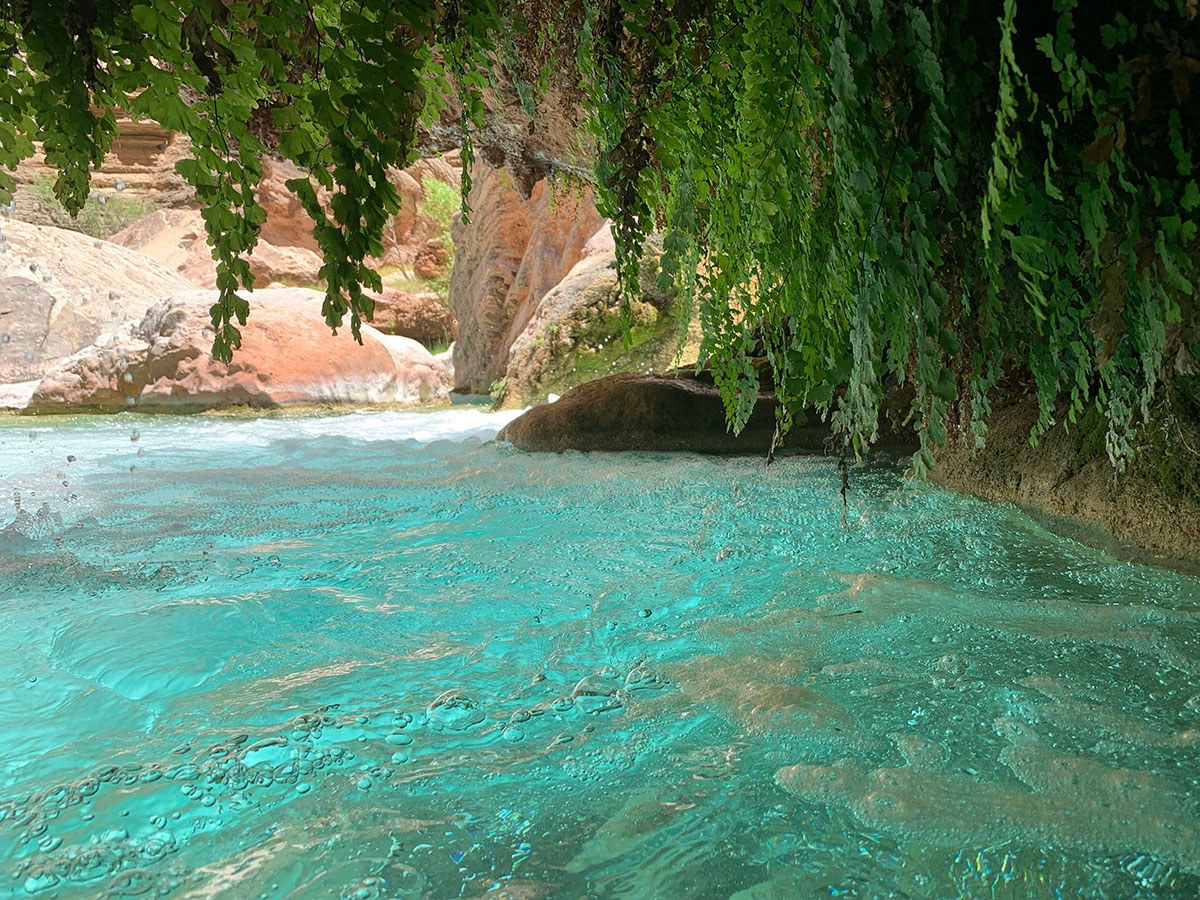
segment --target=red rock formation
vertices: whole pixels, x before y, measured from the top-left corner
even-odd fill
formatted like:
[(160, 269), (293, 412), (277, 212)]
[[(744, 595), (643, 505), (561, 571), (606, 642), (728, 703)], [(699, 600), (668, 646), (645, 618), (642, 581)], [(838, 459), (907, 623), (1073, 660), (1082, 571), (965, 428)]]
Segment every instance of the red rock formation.
[(504, 375), (510, 347), (528, 323), (542, 297), (567, 274), (580, 258), (585, 243), (597, 232), (604, 221), (596, 210), (590, 187), (557, 189), (547, 180), (536, 182), (528, 199), (523, 200), (504, 172), (478, 162), (472, 172), (471, 217), (469, 225), (455, 225), (456, 258), (450, 285), (450, 306), (460, 327), (454, 358), (457, 385), (474, 392), (487, 392), (491, 383)]
[(417, 254), (413, 262), (413, 271), (416, 276), (428, 280), (438, 279), (447, 274), (446, 270), (450, 263), (450, 255), (447, 249), (440, 241), (432, 240), (426, 242)]
[(109, 338), (74, 355), (47, 373), (34, 392), (27, 411), (54, 412), (87, 409), (112, 412), (126, 409), (183, 412), (240, 405), (271, 407), (341, 403), (411, 405), (447, 399), (445, 371), (417, 341), (382, 334), (369, 326), (363, 326), (363, 345), (355, 344), (347, 328), (334, 336), (320, 314), (321, 295), (311, 290), (260, 290), (248, 295), (251, 308), (249, 322), (242, 328), (243, 343), (230, 365), (214, 361), (209, 352), (212, 340), (208, 309), (215, 298), (211, 291), (189, 291), (155, 305), (138, 324), (129, 323)]
[[(381, 265), (402, 265), (412, 262), (436, 229), (434, 224), (417, 213), (424, 198), (423, 182), (427, 179), (436, 179), (455, 186), (459, 184), (460, 174), (456, 154), (433, 159), (419, 160), (407, 169), (392, 171), (392, 181), (401, 195), (401, 206), (383, 237), (383, 254), (378, 261)], [(316, 252), (318, 248), (312, 234), (313, 222), (294, 195), (286, 186), (286, 181), (301, 175), (302, 171), (287, 161), (275, 160), (265, 162), (258, 191), (259, 199), (267, 215), (260, 234), (260, 240), (278, 247), (298, 247)], [(327, 192), (320, 188), (317, 195), (325, 202), (329, 201)]]
[(456, 324), (443, 298), (436, 294), (425, 293), (416, 294), (385, 287), (382, 293), (371, 293), (376, 305), (371, 324), (385, 334), (400, 335), (428, 344), (448, 342), (456, 336)]
[[(136, 250), (175, 271), (194, 286), (201, 288), (216, 288), (216, 265), (207, 242), (203, 219), (198, 210), (157, 210), (111, 236), (110, 242)], [(276, 282), (292, 286), (312, 286), (320, 281), (321, 258), (314, 250), (303, 247), (279, 246), (261, 240), (248, 261), (257, 286), (265, 287)]]
[[(261, 231), (259, 243), (249, 261), (256, 285), (264, 287), (275, 282), (296, 286), (310, 286), (320, 282), (321, 259), (312, 233), (313, 223), (284, 182), (302, 173), (288, 162), (267, 161), (258, 194), (267, 216)], [(412, 265), (423, 278), (441, 277), (447, 263), (447, 251), (429, 240), (436, 230), (435, 224), (417, 212), (424, 199), (423, 181), (433, 178), (457, 185), (460, 176), (450, 157), (419, 161), (407, 170), (394, 172), (394, 180), (402, 195), (402, 205), (383, 237), (384, 254), (375, 263), (388, 266)], [(215, 268), (200, 212), (194, 209), (162, 209), (147, 215), (110, 237), (112, 242), (138, 250), (180, 274), (198, 288), (215, 288)]]
[[(105, 191), (118, 189), (137, 194), (153, 194), (156, 201), (167, 207), (190, 202), (192, 195), (191, 189), (175, 169), (175, 163), (190, 153), (190, 142), (185, 136), (164, 129), (153, 121), (135, 122), (123, 114), (117, 116), (118, 133), (100, 168), (92, 176), (93, 188)], [(54, 180), (59, 173), (46, 165), (40, 145), (35, 155), (19, 164), (15, 175), (19, 182), (30, 182), (37, 178)]]

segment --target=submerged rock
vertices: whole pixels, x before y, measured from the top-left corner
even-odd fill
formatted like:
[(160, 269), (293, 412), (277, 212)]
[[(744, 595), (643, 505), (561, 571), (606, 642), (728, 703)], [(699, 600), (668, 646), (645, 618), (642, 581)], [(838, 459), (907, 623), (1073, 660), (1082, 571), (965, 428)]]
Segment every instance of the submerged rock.
[(243, 405), (266, 407), (331, 404), (379, 404), (414, 405), (448, 400), (448, 382), (443, 368), (422, 345), (407, 338), (385, 335), (364, 324), (362, 345), (355, 343), (347, 328), (334, 336), (321, 318), (321, 293), (301, 289), (261, 290), (248, 295), (251, 316), (242, 330), (242, 345), (231, 364), (218, 363), (209, 355), (213, 336), (208, 314), (216, 294), (206, 291), (184, 292), (154, 306), (139, 323), (129, 323), (110, 337), (75, 354), (47, 374), (35, 390), (26, 412), (58, 412), (79, 409), (114, 411), (135, 408), (146, 411), (186, 412)]
[[(1146, 853), (1193, 874), (1200, 871), (1200, 829), (1196, 828), (1195, 808), (1166, 777), (1139, 769), (1113, 767), (1092, 758), (1063, 751), (1023, 738), (1001, 750), (998, 758), (1024, 786), (946, 768), (938, 754), (915, 758), (901, 746), (907, 765), (872, 767), (848, 758), (826, 765), (798, 764), (781, 769), (776, 778), (781, 787), (807, 802), (847, 810), (863, 825), (882, 832), (913, 837), (938, 847), (991, 846), (1008, 843), (1064, 847), (1119, 856), (1132, 851)], [(893, 735), (898, 741), (912, 736)]]

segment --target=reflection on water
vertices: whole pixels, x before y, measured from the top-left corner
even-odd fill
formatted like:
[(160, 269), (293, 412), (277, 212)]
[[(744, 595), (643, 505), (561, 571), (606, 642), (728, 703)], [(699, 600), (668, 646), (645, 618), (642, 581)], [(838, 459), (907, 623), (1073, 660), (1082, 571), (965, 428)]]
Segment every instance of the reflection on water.
[(529, 456), (484, 440), (500, 426), (481, 412), (458, 410), (429, 416), (391, 413), (269, 419), (6, 420), (0, 432), (0, 679), (0, 896), (346, 897), (660, 897), (1197, 896), (1200, 884), (1200, 580), (1122, 563), (1048, 534), (1021, 514), (913, 484), (882, 464), (851, 479), (851, 531), (841, 529), (837, 468), (820, 459), (733, 460), (664, 455)]

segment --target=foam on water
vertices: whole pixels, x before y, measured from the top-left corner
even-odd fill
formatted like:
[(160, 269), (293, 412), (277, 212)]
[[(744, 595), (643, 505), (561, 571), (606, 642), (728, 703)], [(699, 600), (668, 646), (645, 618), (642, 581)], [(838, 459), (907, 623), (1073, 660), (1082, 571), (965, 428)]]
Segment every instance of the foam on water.
[(1121, 562), (1052, 535), (1018, 512), (905, 481), (883, 463), (853, 474), (848, 532), (841, 528), (838, 470), (824, 459), (713, 459), (670, 454), (533, 456), (487, 441), (506, 418), (462, 409), (432, 414), (366, 413), (326, 416), (0, 420), (0, 569), (0, 896), (421, 897), (1196, 896), (1200, 891), (1200, 592), (1198, 579)]

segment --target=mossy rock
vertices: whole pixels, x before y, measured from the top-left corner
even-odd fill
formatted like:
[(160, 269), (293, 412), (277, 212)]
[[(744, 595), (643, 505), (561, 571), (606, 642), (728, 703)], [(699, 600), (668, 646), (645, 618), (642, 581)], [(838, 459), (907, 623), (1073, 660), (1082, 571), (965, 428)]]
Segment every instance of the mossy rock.
[(542, 300), (526, 328), (513, 343), (506, 372), (505, 405), (515, 406), (546, 401), (548, 394), (561, 394), (573, 387), (606, 375), (629, 372), (652, 373), (665, 371), (680, 363), (694, 363), (699, 345), (698, 324), (693, 316), (686, 321), (675, 294), (659, 290), (656, 284), (661, 251), (656, 241), (649, 243), (642, 256), (641, 297), (632, 302), (627, 330), (620, 303), (614, 254), (606, 251), (583, 259)]

